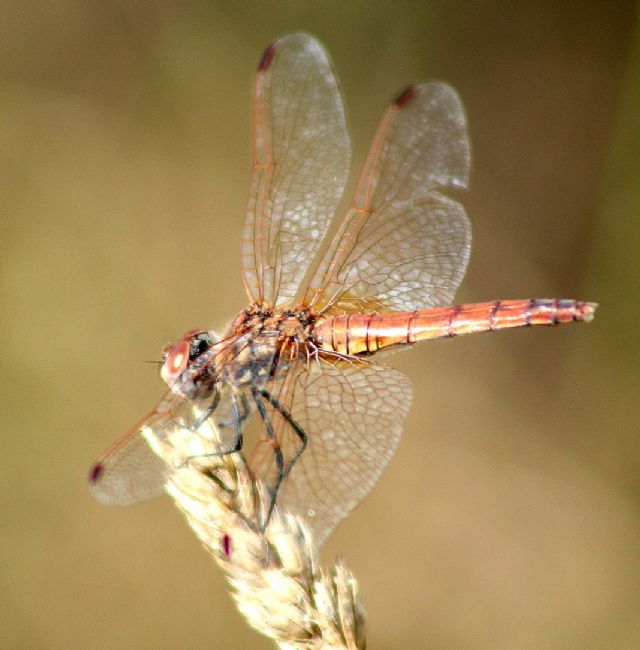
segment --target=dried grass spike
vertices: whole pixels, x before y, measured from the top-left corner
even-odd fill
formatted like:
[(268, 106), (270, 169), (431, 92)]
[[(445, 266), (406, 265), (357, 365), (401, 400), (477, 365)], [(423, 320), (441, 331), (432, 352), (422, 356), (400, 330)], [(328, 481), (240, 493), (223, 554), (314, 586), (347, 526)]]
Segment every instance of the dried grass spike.
[(161, 440), (150, 428), (142, 431), (152, 448), (167, 464), (170, 469), (166, 490), (186, 517), (190, 526), (206, 548), (227, 574), (237, 606), (253, 627), (287, 649), (358, 650), (365, 648), (364, 611), (358, 597), (356, 581), (340, 560), (329, 574), (322, 573), (311, 534), (300, 518), (276, 508), (266, 531), (262, 533), (256, 523), (264, 520), (270, 499), (263, 485), (254, 481), (241, 453), (222, 456), (203, 456), (218, 449), (216, 431), (207, 421), (197, 432), (177, 427)]

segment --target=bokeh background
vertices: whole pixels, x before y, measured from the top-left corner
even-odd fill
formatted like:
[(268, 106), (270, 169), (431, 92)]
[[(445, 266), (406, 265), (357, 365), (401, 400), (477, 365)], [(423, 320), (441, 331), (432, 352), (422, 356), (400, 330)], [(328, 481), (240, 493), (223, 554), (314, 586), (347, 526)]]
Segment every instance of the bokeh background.
[(158, 359), (161, 347), (194, 326), (219, 327), (245, 305), (239, 270), (239, 245), (250, 165), (251, 85), (258, 55), (278, 34), (307, 29), (326, 43), (342, 83), (354, 146), (354, 170), (359, 167), (384, 104), (398, 89), (413, 81), (441, 77), (459, 89), (468, 110), (474, 153), (473, 187), (465, 201), (474, 226), (474, 252), (459, 300), (557, 296), (596, 300), (602, 305), (593, 324), (479, 336), (426, 344), (387, 359), (414, 378), (416, 398), (399, 451), (373, 494), (338, 529), (322, 552), (326, 563), (341, 554), (359, 579), (367, 610), (370, 648), (509, 649), (640, 648), (640, 498), (639, 381), (640, 37), (635, 3), (372, 2), (109, 2), (68, 0), (52, 3), (8, 1), (0, 8), (0, 373), (2, 410), (0, 647), (5, 648), (270, 648), (273, 644), (248, 628), (231, 601), (223, 577), (166, 498), (125, 509), (110, 509), (93, 502), (84, 484), (87, 467), (101, 449), (149, 408), (163, 391), (156, 370), (144, 360)]

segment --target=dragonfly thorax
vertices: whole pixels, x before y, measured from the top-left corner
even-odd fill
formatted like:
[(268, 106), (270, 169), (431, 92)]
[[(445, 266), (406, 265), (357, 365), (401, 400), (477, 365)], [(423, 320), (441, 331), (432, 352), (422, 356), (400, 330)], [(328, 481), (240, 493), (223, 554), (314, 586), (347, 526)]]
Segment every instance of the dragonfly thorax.
[(274, 371), (293, 359), (308, 339), (315, 320), (307, 308), (279, 309), (260, 304), (254, 304), (239, 314), (223, 335), (220, 344), (225, 350), (220, 359), (220, 377), (222, 381), (239, 388), (249, 386), (258, 387), (265, 384), (273, 375)]
[(286, 339), (294, 339), (299, 343), (304, 342), (308, 337), (315, 321), (315, 317), (306, 306), (284, 309), (274, 308), (260, 304), (255, 304), (242, 311), (232, 323), (224, 337), (245, 334), (250, 334), (254, 337), (265, 333), (277, 335), (281, 342)]
[(248, 386), (259, 387), (264, 385), (271, 375), (278, 338), (277, 333), (269, 332), (262, 332), (257, 335), (247, 334), (238, 337), (233, 343), (228, 360), (223, 365), (221, 369), (221, 379), (226, 383), (237, 388), (244, 388)]

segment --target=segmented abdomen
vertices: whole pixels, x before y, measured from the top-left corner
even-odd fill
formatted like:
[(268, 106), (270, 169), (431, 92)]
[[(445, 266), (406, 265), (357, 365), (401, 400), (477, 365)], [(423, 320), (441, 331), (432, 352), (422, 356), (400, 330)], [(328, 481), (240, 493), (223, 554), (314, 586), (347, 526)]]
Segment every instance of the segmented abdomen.
[(333, 317), (316, 325), (311, 336), (318, 347), (344, 354), (373, 353), (380, 349), (396, 345), (415, 343), (422, 340), (443, 338), (472, 333), (535, 325), (556, 325), (576, 321), (591, 321), (597, 304), (565, 299), (527, 299), (523, 300), (506, 300), (468, 304), (406, 312), (367, 315), (363, 314), (353, 314)]

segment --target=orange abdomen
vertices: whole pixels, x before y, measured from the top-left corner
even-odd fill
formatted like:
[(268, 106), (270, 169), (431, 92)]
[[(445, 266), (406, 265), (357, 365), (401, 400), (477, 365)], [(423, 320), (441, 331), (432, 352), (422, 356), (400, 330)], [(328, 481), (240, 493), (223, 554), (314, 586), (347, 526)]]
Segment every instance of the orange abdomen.
[(373, 353), (380, 349), (392, 346), (471, 333), (537, 325), (555, 325), (576, 321), (591, 321), (597, 304), (564, 299), (528, 299), (524, 300), (507, 300), (468, 304), (406, 312), (396, 312), (385, 314), (353, 314), (334, 317), (321, 322), (314, 328), (312, 336), (315, 344), (323, 349), (351, 355)]

